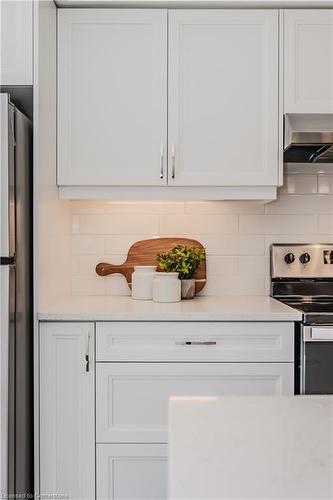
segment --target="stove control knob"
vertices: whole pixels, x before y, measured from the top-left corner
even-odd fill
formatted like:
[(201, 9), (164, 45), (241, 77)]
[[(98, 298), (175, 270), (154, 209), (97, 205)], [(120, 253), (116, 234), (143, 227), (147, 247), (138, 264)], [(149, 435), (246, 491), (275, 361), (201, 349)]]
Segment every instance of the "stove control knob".
[(310, 260), (311, 259), (309, 254), (305, 252), (306, 253), (301, 254), (299, 258), (300, 262), (303, 264), (307, 264)]
[(292, 264), (295, 260), (295, 255), (292, 253), (287, 253), (284, 257), (284, 259), (285, 263), (289, 265), (290, 264)]

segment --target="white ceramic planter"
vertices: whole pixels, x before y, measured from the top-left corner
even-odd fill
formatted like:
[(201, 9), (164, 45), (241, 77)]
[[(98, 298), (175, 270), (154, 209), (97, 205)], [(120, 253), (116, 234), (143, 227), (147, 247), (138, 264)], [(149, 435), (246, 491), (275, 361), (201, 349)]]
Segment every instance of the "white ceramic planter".
[(195, 295), (195, 279), (181, 279), (181, 295), (182, 299), (193, 299)]
[(161, 272), (157, 272), (153, 281), (153, 299), (155, 302), (168, 303), (180, 302), (181, 298), (181, 285), (180, 281), (178, 277), (179, 273), (172, 273), (174, 272), (167, 273)]
[(132, 298), (138, 300), (151, 300), (153, 297), (153, 281), (156, 274), (156, 266), (134, 266), (134, 271), (132, 275)]

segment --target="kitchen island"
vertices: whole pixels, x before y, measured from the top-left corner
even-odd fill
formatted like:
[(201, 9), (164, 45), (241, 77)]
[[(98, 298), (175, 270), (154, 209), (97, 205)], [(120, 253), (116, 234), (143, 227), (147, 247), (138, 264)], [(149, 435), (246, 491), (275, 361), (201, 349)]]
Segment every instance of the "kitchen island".
[(308, 396), (293, 398), (261, 397), (241, 398), (229, 397), (191, 398), (181, 397), (171, 398), (169, 417), (169, 498), (173, 500), (248, 499), (262, 500), (277, 499), (283, 500), (300, 499), (328, 499), (333, 497), (333, 484), (332, 480), (333, 460), (332, 436), (333, 398), (329, 396)]

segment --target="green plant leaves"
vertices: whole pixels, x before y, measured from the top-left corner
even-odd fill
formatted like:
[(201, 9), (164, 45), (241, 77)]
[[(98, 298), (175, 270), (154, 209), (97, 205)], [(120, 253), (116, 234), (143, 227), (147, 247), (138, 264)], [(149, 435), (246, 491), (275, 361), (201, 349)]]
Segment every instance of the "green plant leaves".
[(166, 272), (179, 272), (179, 279), (193, 279), (196, 273), (202, 260), (206, 260), (205, 249), (188, 246), (177, 244), (166, 253), (158, 253), (156, 257), (159, 265), (160, 269)]

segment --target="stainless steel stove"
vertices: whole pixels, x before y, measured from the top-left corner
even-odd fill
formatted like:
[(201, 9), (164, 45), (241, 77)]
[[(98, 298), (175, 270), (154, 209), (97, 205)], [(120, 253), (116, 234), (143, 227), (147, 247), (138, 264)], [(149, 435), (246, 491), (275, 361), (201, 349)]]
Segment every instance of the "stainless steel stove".
[(333, 394), (333, 244), (274, 244), (271, 248), (271, 296), (303, 312), (302, 324), (296, 326), (296, 364), (299, 359), (299, 392), (303, 394)]

